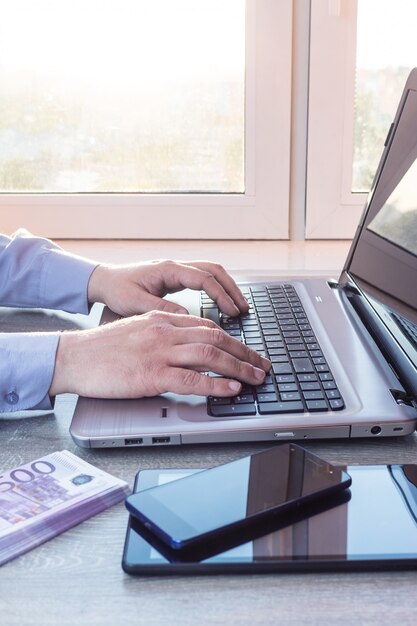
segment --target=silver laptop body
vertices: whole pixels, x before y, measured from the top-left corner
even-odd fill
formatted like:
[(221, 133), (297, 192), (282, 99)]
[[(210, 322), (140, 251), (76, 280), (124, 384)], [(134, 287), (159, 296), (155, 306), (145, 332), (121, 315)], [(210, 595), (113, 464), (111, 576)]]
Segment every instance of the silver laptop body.
[[(393, 123), (388, 134), (381, 159), (358, 230), (339, 280), (309, 277), (296, 279), (258, 277), (239, 283), (243, 290), (254, 294), (266, 284), (270, 295), (278, 292), (284, 286), (294, 286), (342, 400), (332, 401), (326, 410), (320, 410), (320, 402), (304, 402), (304, 411), (282, 411), (261, 413), (260, 404), (254, 403), (254, 414), (248, 415), (214, 413), (205, 398), (172, 394), (135, 400), (101, 400), (79, 397), (70, 429), (74, 442), (83, 447), (105, 447), (167, 445), (202, 443), (332, 438), (385, 437), (407, 435), (415, 430), (417, 422), (417, 163), (417, 68), (409, 76)], [(200, 294), (186, 290), (175, 298), (193, 314), (202, 315)], [(103, 321), (111, 317), (111, 312), (104, 310)], [(209, 303), (210, 315), (216, 314), (215, 307)]]

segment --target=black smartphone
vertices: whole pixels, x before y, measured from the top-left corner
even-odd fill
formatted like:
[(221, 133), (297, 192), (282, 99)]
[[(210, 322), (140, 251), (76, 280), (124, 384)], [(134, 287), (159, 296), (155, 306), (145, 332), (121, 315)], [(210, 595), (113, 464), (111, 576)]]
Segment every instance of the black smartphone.
[[(344, 469), (352, 476), (352, 486), (335, 498), (346, 499), (337, 506), (319, 511), (324, 502), (316, 503), (316, 512), (309, 510), (310, 516), (293, 514), (295, 518), (292, 524), (282, 529), (269, 532), (232, 548), (226, 546), (217, 553), (206, 558), (196, 553), (195, 557), (182, 562), (172, 557), (175, 551), (161, 550), (155, 541), (145, 540), (143, 533), (135, 531), (135, 518), (129, 517), (122, 562), (122, 567), (126, 573), (134, 575), (168, 575), (253, 574), (278, 572), (355, 571), (417, 569), (417, 465), (380, 465), (376, 466), (348, 466)], [(138, 471), (134, 487), (135, 491), (146, 489), (183, 478), (201, 470), (179, 469), (158, 469)]]
[(186, 551), (202, 545), (208, 547), (227, 535), (256, 526), (259, 531), (259, 525), (319, 499), (328, 498), (349, 487), (351, 480), (349, 475), (341, 469), (330, 464), (296, 444), (281, 444), (261, 452), (203, 471), (180, 480), (134, 494), (126, 498), (126, 507), (146, 530), (173, 550)]

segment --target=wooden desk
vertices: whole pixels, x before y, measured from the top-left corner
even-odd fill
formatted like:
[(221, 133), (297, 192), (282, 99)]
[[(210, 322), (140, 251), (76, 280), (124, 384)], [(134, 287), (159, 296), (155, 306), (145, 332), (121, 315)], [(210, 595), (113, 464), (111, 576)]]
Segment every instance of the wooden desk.
[[(112, 626), (123, 624), (170, 625), (219, 624), (223, 625), (292, 624), (297, 626), (319, 624), (356, 625), (417, 624), (417, 572), (343, 573), (241, 576), (150, 578), (127, 576), (120, 567), (127, 517), (123, 504), (119, 504), (0, 568), (0, 625), (5, 626), (54, 626), (66, 624)], [(271, 444), (225, 444), (159, 448), (88, 450), (79, 448), (73, 443), (68, 430), (75, 402), (75, 396), (66, 395), (57, 399), (55, 413), (36, 417), (0, 417), (0, 468), (9, 469), (57, 450), (68, 449), (87, 461), (131, 483), (138, 468), (208, 467), (266, 448)], [(332, 462), (342, 464), (417, 463), (417, 439), (415, 435), (404, 438), (342, 441), (307, 442), (306, 447)], [(16, 326), (51, 329), (78, 323), (78, 318), (64, 323), (61, 315), (37, 312), (25, 312), (16, 316), (0, 310), (0, 330), (17, 330)]]

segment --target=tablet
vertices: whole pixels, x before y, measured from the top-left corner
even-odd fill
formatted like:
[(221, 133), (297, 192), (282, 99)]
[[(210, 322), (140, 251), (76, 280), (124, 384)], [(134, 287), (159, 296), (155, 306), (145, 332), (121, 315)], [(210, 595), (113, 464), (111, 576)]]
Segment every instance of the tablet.
[[(145, 540), (146, 529), (139, 534), (132, 526), (137, 523), (129, 519), (122, 561), (123, 570), (128, 574), (145, 575), (247, 574), (275, 572), (396, 569), (413, 569), (417, 567), (417, 465), (379, 465), (375, 466), (349, 466), (344, 468), (352, 478), (349, 500), (284, 527), (206, 558), (179, 562), (171, 559)], [(134, 491), (142, 490), (184, 477), (198, 470), (141, 470), (136, 477)]]

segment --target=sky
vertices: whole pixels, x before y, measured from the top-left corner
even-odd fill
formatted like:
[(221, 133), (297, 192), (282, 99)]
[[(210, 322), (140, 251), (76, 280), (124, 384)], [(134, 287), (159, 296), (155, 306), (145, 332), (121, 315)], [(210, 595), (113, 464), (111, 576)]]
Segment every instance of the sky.
[(79, 77), (94, 76), (95, 80), (108, 80), (109, 75), (126, 82), (139, 73), (142, 82), (169, 77), (180, 79), (203, 74), (207, 77), (241, 75), (244, 70), (244, 41), (245, 37), (244, 0), (59, 0), (0, 0), (0, 72), (12, 73), (18, 69), (32, 70), (42, 68), (43, 73), (58, 73), (70, 80)]
[(365, 69), (376, 69), (399, 66), (414, 67), (417, 63), (417, 39), (416, 35), (417, 19), (417, 0), (358, 0), (357, 62), (358, 67)]

